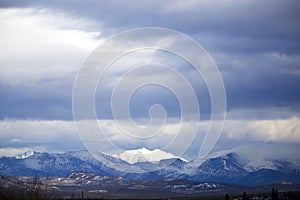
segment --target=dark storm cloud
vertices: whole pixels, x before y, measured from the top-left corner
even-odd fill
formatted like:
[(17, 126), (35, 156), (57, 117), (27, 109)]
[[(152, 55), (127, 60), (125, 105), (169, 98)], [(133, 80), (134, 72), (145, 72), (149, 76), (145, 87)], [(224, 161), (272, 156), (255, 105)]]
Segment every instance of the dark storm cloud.
[[(41, 9), (52, 9), (67, 13), (72, 16), (94, 21), (93, 26), (87, 25), (86, 29), (103, 32), (101, 37), (105, 38), (117, 32), (131, 28), (149, 26), (158, 26), (175, 29), (189, 35), (202, 44), (208, 51), (217, 64), (223, 77), (227, 94), (228, 106), (229, 110), (244, 108), (270, 108), (275, 107), (299, 110), (300, 95), (299, 91), (300, 79), (299, 71), (300, 43), (300, 5), (299, 1), (229, 1), (163, 1), (98, 1), (94, 0), (89, 2), (73, 1), (1, 1), (0, 5), (4, 8), (21, 7), (27, 7)], [(11, 87), (1, 86), (1, 118), (26, 118), (71, 119), (71, 82), (66, 89), (67, 95), (55, 92), (53, 88), (46, 86), (42, 90), (32, 87)], [(136, 116), (140, 115), (140, 110), (147, 110), (152, 99), (146, 96), (138, 103), (134, 103), (137, 107), (132, 109)], [(161, 100), (174, 115), (179, 114), (174, 110), (178, 107), (176, 101), (171, 101), (168, 97)], [(201, 105), (210, 105), (207, 93), (203, 94), (198, 91), (198, 97), (202, 99)], [(211, 111), (204, 106), (203, 111)], [(110, 98), (105, 99), (108, 106)], [(48, 90), (51, 96), (46, 95)], [(155, 99), (156, 95), (151, 97)]]
[(234, 59), (234, 61), (226, 63), (226, 62), (219, 64), (223, 68), (221, 72), (226, 86), (228, 105), (228, 109), (244, 108), (251, 107), (255, 108), (278, 107), (288, 107), (299, 110), (300, 94), (298, 91), (300, 83), (299, 68), (299, 58), (288, 58), (284, 55), (281, 55), (277, 53), (272, 53), (268, 55), (240, 55)]
[[(298, 25), (300, 22), (300, 15), (298, 11), (300, 7), (300, 2), (295, 0), (281, 1), (268, 1), (229, 1), (187, 1), (185, 2), (177, 1), (89, 1), (88, 3), (80, 1), (25, 1), (5, 1), (1, 3), (3, 7), (23, 6), (44, 7), (52, 8), (64, 11), (76, 16), (92, 19), (101, 22), (109, 34), (111, 30), (125, 30), (129, 28), (145, 26), (160, 26), (174, 29), (193, 36), (200, 33), (213, 34), (225, 41), (229, 39), (230, 42), (239, 41), (239, 50), (255, 49), (258, 51), (274, 49), (292, 53), (299, 50), (299, 41), (300, 29)], [(225, 45), (237, 50), (236, 45), (227, 44)]]
[(0, 84), (0, 91), (1, 95), (0, 104), (0, 119), (2, 120), (6, 118), (11, 119), (26, 119), (30, 118), (43, 119), (72, 119), (72, 107), (71, 103), (72, 93), (72, 87), (60, 86), (39, 85), (31, 86), (11, 86)]

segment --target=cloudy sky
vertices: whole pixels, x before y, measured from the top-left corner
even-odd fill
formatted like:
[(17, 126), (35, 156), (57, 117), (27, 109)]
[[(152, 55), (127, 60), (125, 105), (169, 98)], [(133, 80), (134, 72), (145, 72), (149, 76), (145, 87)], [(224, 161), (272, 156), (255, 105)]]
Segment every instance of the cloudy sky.
[[(0, 155), (12, 155), (29, 150), (59, 152), (84, 149), (73, 121), (72, 106), (72, 94), (74, 81), (84, 62), (96, 47), (115, 34), (135, 28), (150, 27), (162, 27), (180, 32), (192, 38), (204, 47), (218, 68), (223, 80), (226, 93), (227, 115), (223, 131), (213, 151), (221, 150), (243, 145), (270, 145), (296, 149), (300, 142), (300, 25), (299, 1), (294, 0), (283, 1), (235, 1), (231, 0), (217, 1), (205, 0), (195, 1), (191, 0), (183, 1), (80, 1), (9, 1), (1, 0), (0, 5), (0, 110)], [(169, 53), (156, 50), (145, 50), (131, 53), (116, 61), (99, 84), (95, 95), (98, 120), (106, 135), (106, 139), (100, 138), (91, 130), (96, 143), (104, 150), (107, 139), (124, 149), (132, 149), (144, 146), (151, 148), (161, 148), (174, 138), (179, 125), (182, 125), (186, 138), (190, 138), (193, 142), (186, 156), (191, 157), (198, 154), (211, 117), (211, 106), (210, 95), (203, 79), (194, 76), (194, 72), (189, 63)], [(131, 65), (140, 65), (151, 62), (167, 64), (173, 67), (190, 81), (199, 102), (200, 121), (186, 121), (180, 124), (180, 104), (172, 92), (156, 85), (142, 87), (130, 98), (129, 111), (135, 123), (147, 122), (149, 108), (155, 104), (162, 104), (168, 116), (168, 120), (159, 137), (148, 140), (137, 140), (120, 133), (114, 121), (110, 105), (113, 86)], [(131, 78), (135, 80), (141, 77), (151, 78), (159, 75), (173, 83), (172, 87), (177, 87), (183, 92), (182, 84), (166, 70), (152, 69), (141, 73), (132, 74)], [(194, 138), (191, 130), (196, 124), (199, 128)], [(176, 143), (176, 147), (187, 144)], [(170, 148), (175, 154), (177, 149)]]

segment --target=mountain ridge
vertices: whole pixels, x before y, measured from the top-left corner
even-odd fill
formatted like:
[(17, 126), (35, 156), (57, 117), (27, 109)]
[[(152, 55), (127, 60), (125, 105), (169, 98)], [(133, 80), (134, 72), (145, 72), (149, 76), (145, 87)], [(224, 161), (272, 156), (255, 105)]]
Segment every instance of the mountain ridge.
[(300, 170), (294, 163), (284, 160), (279, 160), (271, 159), (267, 161), (270, 163), (267, 167), (252, 168), (248, 166), (251, 161), (245, 159), (235, 152), (228, 151), (210, 156), (205, 159), (186, 162), (178, 158), (164, 159), (157, 162), (139, 162), (131, 164), (121, 159), (105, 154), (99, 152), (96, 159), (87, 151), (73, 151), (65, 153), (55, 153), (35, 152), (30, 156), (25, 158), (19, 159), (15, 157), (4, 157), (0, 158), (0, 173), (4, 175), (13, 176), (33, 176), (35, 173), (42, 177), (55, 176), (66, 176), (75, 171), (83, 171), (92, 173), (103, 176), (112, 176), (121, 177), (134, 180), (152, 180), (165, 178), (178, 179), (183, 179), (204, 182), (202, 181), (247, 185), (265, 184), (265, 183), (285, 181), (290, 182), (300, 182)]

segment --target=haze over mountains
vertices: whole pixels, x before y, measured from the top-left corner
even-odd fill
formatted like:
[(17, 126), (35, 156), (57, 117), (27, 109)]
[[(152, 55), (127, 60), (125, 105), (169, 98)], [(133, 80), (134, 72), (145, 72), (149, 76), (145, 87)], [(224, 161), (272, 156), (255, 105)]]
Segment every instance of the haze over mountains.
[[(278, 182), (300, 182), (300, 171), (299, 158), (290, 156), (284, 159), (264, 158), (263, 151), (260, 156), (252, 157), (247, 156), (243, 151), (245, 148), (224, 151), (215, 153), (203, 159), (198, 159), (188, 162), (184, 159), (167, 152), (157, 150), (151, 151), (144, 148), (140, 149), (127, 151), (118, 155), (109, 155), (98, 152), (98, 160), (91, 156), (88, 151), (78, 151), (63, 153), (62, 154), (56, 153), (26, 152), (25, 154), (14, 157), (4, 157), (0, 158), (0, 172), (2, 175), (15, 176), (32, 176), (34, 175), (46, 177), (55, 176), (66, 176), (75, 171), (91, 172), (97, 175), (108, 176), (113, 176), (136, 180), (153, 180), (166, 178), (177, 179), (185, 179), (200, 182), (208, 182), (231, 183), (245, 185), (257, 185)], [(152, 153), (158, 157), (148, 156)]]

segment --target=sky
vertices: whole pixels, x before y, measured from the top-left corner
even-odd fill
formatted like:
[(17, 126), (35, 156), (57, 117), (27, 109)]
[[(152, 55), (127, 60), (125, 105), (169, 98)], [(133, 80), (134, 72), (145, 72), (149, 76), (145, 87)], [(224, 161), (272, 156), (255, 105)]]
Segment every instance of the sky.
[[(243, 145), (268, 145), (274, 147), (297, 149), (300, 142), (300, 14), (300, 2), (295, 0), (238, 1), (230, 0), (218, 1), (214, 0), (160, 1), (115, 1), (71, 1), (67, 0), (59, 1), (17, 1), (0, 0), (0, 155), (12, 156), (28, 150), (55, 152), (62, 152), (89, 148), (81, 140), (86, 133), (95, 138), (92, 144), (100, 146), (101, 151), (109, 152), (108, 141), (123, 149), (133, 149), (145, 146), (151, 149), (164, 147), (171, 141), (175, 142), (168, 150), (175, 154), (183, 154), (179, 149), (189, 148), (184, 156), (191, 159), (196, 158), (211, 120), (212, 104), (209, 91), (204, 79), (199, 77), (191, 64), (171, 53), (158, 50), (143, 50), (131, 52), (115, 61), (98, 84), (95, 94), (95, 104), (97, 120), (105, 134), (105, 138), (100, 137), (95, 130), (89, 129), (88, 120), (86, 132), (78, 134), (76, 126), (73, 120), (72, 103), (73, 87), (77, 76), (91, 53), (108, 39), (121, 32), (144, 27), (159, 27), (173, 30), (182, 33), (202, 45), (217, 67), (222, 78), (226, 94), (226, 120), (220, 136), (212, 151), (223, 150)], [(140, 140), (120, 132), (110, 108), (114, 86), (132, 67), (151, 63), (159, 63), (172, 66), (189, 81), (195, 92), (200, 108), (189, 110), (188, 117), (200, 112), (200, 121), (190, 120), (180, 121), (180, 102), (172, 91), (157, 85), (147, 85), (135, 91), (128, 104), (130, 114), (135, 124), (144, 125), (149, 123), (149, 110), (151, 106), (159, 104), (165, 108), (164, 112), (153, 118), (167, 117), (166, 123), (160, 134), (150, 139)], [(125, 83), (129, 84), (131, 80), (145, 81), (149, 79), (168, 80), (171, 88), (178, 88), (179, 93), (185, 94), (184, 84), (164, 67), (158, 68), (153, 67), (130, 75)], [(174, 139), (181, 124), (187, 143)], [(124, 105), (122, 99), (126, 91), (126, 84), (122, 84), (125, 88), (116, 100), (116, 104)], [(154, 125), (142, 134), (149, 135), (158, 128)], [(133, 132), (132, 127), (127, 127), (128, 120), (123, 128)], [(198, 125), (197, 135), (191, 130)], [(117, 50), (122, 46), (113, 46)]]

